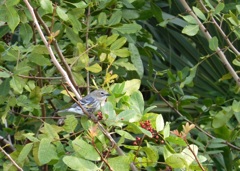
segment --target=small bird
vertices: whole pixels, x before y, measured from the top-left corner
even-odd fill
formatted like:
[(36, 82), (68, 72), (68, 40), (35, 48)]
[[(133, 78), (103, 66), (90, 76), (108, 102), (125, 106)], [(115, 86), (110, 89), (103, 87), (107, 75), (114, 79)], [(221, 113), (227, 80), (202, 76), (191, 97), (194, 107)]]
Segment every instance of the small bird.
[[(93, 113), (99, 110), (101, 106), (103, 106), (105, 101), (110, 94), (104, 90), (103, 89), (99, 89), (92, 92), (86, 96), (84, 97), (80, 100), (79, 101), (83, 108), (89, 113)], [(80, 106), (76, 103), (74, 103), (70, 108), (58, 111), (58, 113), (69, 112), (78, 114), (83, 115), (84, 115), (84, 113)]]

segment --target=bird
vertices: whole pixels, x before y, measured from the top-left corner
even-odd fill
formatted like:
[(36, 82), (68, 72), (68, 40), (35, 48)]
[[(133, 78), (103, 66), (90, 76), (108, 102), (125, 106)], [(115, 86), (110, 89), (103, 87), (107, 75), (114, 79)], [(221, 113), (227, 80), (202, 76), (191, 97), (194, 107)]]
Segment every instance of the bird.
[[(79, 102), (84, 109), (85, 110), (90, 114), (95, 112), (99, 110), (101, 106), (103, 106), (108, 96), (110, 96), (110, 94), (106, 91), (102, 89), (98, 89), (98, 90), (93, 91), (86, 96), (82, 98)], [(84, 111), (82, 109), (79, 105), (78, 103), (74, 103), (70, 108), (64, 109), (57, 112), (57, 113), (61, 113), (66, 112), (74, 113), (82, 115), (84, 115)]]

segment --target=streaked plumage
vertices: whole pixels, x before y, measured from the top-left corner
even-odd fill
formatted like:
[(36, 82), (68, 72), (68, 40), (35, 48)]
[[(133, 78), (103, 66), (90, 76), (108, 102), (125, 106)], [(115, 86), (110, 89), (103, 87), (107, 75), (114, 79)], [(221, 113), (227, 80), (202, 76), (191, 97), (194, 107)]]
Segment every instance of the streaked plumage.
[[(92, 92), (83, 98), (79, 101), (82, 106), (86, 111), (90, 113), (94, 113), (95, 111), (99, 110), (101, 105), (103, 105), (106, 99), (110, 94), (104, 90), (103, 89), (99, 89)], [(84, 115), (84, 113), (81, 108), (77, 103), (74, 103), (70, 108), (58, 111), (58, 113), (67, 112), (76, 113), (82, 115)]]

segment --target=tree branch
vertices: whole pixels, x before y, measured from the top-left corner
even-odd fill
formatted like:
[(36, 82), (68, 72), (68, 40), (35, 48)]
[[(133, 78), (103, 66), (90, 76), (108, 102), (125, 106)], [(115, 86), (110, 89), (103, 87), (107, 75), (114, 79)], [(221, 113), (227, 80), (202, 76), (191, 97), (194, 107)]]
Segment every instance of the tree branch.
[(33, 9), (31, 5), (29, 4), (28, 0), (23, 0), (27, 7), (33, 19), (33, 21), (40, 36), (44, 44), (48, 50), (49, 54), (51, 57), (51, 59), (54, 64), (63, 77), (64, 79), (69, 85), (71, 89), (79, 101), (81, 98), (81, 97), (75, 87), (72, 83), (72, 82), (69, 78), (67, 73), (62, 67), (56, 58), (51, 47), (48, 43), (48, 42), (45, 37), (41, 29), (35, 14)]
[[(202, 132), (212, 139), (216, 139), (216, 137), (215, 137), (206, 131), (204, 130), (200, 127), (191, 121), (189, 120), (185, 117), (173, 106), (167, 101), (155, 87), (153, 84), (152, 87), (155, 93), (159, 94), (158, 95), (167, 105), (168, 106), (175, 112), (180, 116), (184, 118), (184, 120), (192, 124), (194, 124), (197, 129), (201, 132)], [(227, 141), (223, 142), (226, 144), (230, 147), (236, 150), (240, 151), (240, 147), (238, 147), (234, 145)]]
[[(240, 86), (240, 79), (239, 77), (228, 61), (223, 51), (218, 47), (217, 48), (216, 53), (217, 53), (221, 61), (227, 69), (231, 75), (234, 79), (237, 85)], [(199, 27), (203, 34), (206, 38), (208, 40), (212, 39), (212, 37), (206, 28), (202, 23), (191, 9), (185, 0), (179, 0), (188, 13), (196, 20), (198, 25), (199, 25)]]
[(6, 151), (5, 153), (5, 151), (0, 145), (0, 151), (2, 151), (3, 152), (6, 157), (7, 155), (7, 157), (13, 164), (18, 170), (23, 171), (23, 170), (13, 159)]
[(240, 52), (234, 47), (232, 43), (229, 39), (228, 37), (224, 32), (216, 21), (213, 16), (205, 6), (202, 1), (203, 0), (201, 0), (199, 1), (205, 11), (209, 14), (210, 14), (211, 19), (213, 23), (219, 31), (220, 33), (226, 41), (229, 46), (237, 56), (240, 56)]

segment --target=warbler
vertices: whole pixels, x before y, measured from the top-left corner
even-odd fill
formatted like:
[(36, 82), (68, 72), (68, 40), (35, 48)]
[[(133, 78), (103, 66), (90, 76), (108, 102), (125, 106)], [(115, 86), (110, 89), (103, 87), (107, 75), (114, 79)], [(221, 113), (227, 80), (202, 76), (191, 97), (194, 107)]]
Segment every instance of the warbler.
[[(102, 105), (103, 107), (105, 100), (106, 102), (107, 97), (111, 95), (103, 89), (99, 89), (90, 93), (86, 96), (84, 97), (80, 100), (79, 101), (82, 107), (89, 113), (93, 113), (99, 110)], [(77, 114), (84, 115), (84, 112), (79, 105), (80, 104), (74, 103), (70, 108), (58, 111), (58, 113), (67, 112), (75, 113)]]

